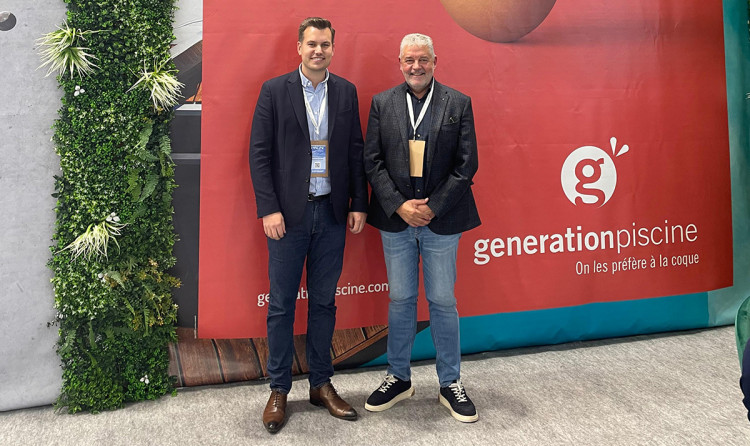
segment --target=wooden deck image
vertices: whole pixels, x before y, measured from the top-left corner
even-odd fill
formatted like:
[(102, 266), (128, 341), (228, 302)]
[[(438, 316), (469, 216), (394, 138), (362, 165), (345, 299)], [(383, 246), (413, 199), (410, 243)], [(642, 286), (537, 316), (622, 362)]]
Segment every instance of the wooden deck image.
[[(178, 386), (183, 387), (244, 381), (262, 378), (267, 375), (266, 365), (268, 357), (267, 338), (239, 339), (197, 339), (193, 328), (177, 327), (179, 342), (170, 345), (170, 374), (177, 377)], [(347, 368), (363, 364), (385, 353), (385, 341), (387, 334), (387, 326), (379, 325), (367, 327), (334, 331), (331, 352), (335, 368)], [(305, 335), (294, 336), (294, 358), (292, 372), (294, 375), (308, 373), (308, 368), (305, 352)], [(419, 324), (424, 328), (426, 324)]]

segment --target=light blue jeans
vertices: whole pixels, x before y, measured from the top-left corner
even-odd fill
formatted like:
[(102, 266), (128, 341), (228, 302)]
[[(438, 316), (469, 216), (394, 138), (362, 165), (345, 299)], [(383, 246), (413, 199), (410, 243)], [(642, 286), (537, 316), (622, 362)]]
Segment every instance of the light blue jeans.
[(460, 378), (460, 353), (459, 322), (454, 291), (458, 242), (461, 234), (447, 235), (434, 234), (428, 227), (409, 227), (403, 231), (396, 233), (380, 231), (388, 277), (390, 302), (388, 319), (389, 325), (387, 345), (388, 373), (402, 380), (410, 380), (410, 358), (416, 332), (417, 314), (417, 301), (419, 286), (419, 263), (421, 258), (425, 292), (429, 307), (431, 333), (436, 351), (436, 368), (441, 388), (447, 386), (453, 381)]

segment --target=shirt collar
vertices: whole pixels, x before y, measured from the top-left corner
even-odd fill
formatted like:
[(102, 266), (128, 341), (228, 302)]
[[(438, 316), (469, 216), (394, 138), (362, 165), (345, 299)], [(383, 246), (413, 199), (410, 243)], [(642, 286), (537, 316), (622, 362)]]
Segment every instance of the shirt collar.
[[(301, 63), (298, 68), (302, 85), (304, 87), (308, 87), (312, 88), (312, 83), (303, 73), (301, 69), (302, 65)], [(326, 84), (329, 78), (329, 72), (326, 68), (326, 74), (324, 79), (321, 83), (322, 85)]]
[(435, 85), (435, 81), (434, 76), (429, 86), (425, 91), (425, 95), (420, 99), (417, 98), (412, 91), (408, 84), (408, 83), (405, 82), (401, 85), (403, 85), (404, 92), (405, 91), (415, 100), (420, 101), (425, 100), (434, 86)]

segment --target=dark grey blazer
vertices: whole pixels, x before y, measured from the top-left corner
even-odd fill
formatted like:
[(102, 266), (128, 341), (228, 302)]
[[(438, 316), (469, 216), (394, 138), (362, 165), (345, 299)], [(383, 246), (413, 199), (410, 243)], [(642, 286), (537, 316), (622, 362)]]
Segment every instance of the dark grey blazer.
[[(429, 199), (428, 205), (436, 215), (428, 226), (434, 233), (446, 235), (459, 233), (477, 227), (481, 223), (471, 189), (472, 179), (478, 168), (477, 147), (471, 100), (468, 96), (435, 81), (431, 105), (431, 124), (425, 154), (424, 174), (426, 195)], [(408, 87), (405, 83), (373, 96), (365, 141), (364, 156), (365, 170), (373, 191), (370, 202), (367, 222), (378, 229), (390, 232), (400, 232), (408, 226), (395, 211), (406, 201), (415, 197), (409, 174), (409, 155), (408, 146), (409, 130), (406, 93)]]
[[(299, 71), (295, 70), (290, 73), (268, 80), (262, 86), (253, 117), (249, 153), (250, 168), (259, 218), (275, 212), (282, 212), (287, 227), (296, 225), (301, 221), (307, 201), (311, 171), (310, 167), (312, 158), (305, 106)], [(348, 211), (367, 212), (367, 185), (362, 162), (362, 136), (357, 94), (355, 86), (343, 78), (330, 73), (328, 84), (329, 173), (331, 181), (331, 199), (336, 220), (345, 225)]]

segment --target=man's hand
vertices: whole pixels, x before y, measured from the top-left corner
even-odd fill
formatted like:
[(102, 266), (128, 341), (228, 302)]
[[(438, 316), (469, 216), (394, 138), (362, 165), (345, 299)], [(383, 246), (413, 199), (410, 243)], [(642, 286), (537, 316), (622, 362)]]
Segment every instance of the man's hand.
[[(417, 206), (418, 211), (427, 216), (430, 221), (434, 218), (435, 218), (435, 214), (427, 204), (422, 204)], [(430, 199), (428, 197), (426, 200), (425, 198), (425, 203)]]
[(429, 224), (434, 215), (434, 214), (427, 205), (429, 198), (424, 199), (416, 199), (408, 200), (401, 205), (395, 212), (410, 226), (415, 227), (425, 226)]
[(362, 212), (348, 212), (347, 224), (349, 229), (353, 234), (358, 234), (363, 230), (366, 220), (366, 213)]
[(277, 212), (262, 217), (264, 231), (266, 236), (274, 240), (280, 240), (286, 233), (284, 220), (283, 216), (281, 212)]

